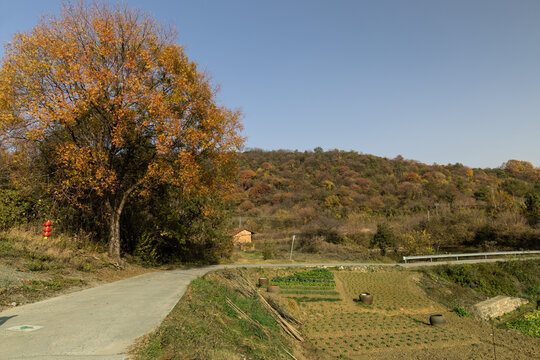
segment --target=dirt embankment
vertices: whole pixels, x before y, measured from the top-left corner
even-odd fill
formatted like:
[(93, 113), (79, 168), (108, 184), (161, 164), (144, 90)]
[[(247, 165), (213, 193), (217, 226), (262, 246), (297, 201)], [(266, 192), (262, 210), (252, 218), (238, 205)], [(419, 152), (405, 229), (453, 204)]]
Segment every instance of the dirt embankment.
[(153, 270), (137, 265), (126, 263), (121, 266), (112, 261), (103, 253), (91, 249), (86, 244), (75, 238), (66, 238), (62, 237), (45, 240), (39, 236), (25, 231), (13, 230), (9, 232), (0, 233), (0, 310), (41, 300), (45, 298), (79, 290), (85, 288), (142, 274)]

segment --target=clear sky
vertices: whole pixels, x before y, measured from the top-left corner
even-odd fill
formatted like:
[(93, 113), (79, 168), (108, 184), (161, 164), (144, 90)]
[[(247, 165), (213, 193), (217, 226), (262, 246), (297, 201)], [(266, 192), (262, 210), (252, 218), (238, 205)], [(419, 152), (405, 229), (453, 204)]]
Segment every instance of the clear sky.
[[(371, 0), (242, 0), (126, 0), (125, 4), (148, 11), (161, 23), (173, 23), (178, 31), (178, 42), (185, 46), (188, 56), (211, 74), (214, 83), (221, 87), (219, 102), (229, 107), (242, 109), (247, 148), (309, 150), (315, 148), (352, 150), (392, 158), (399, 154), (409, 159), (442, 164), (459, 162), (472, 167), (497, 167), (509, 159), (526, 160), (540, 166), (540, 0)], [(0, 0), (0, 43), (5, 44), (15, 32), (29, 30), (43, 13), (58, 13), (61, 0)]]

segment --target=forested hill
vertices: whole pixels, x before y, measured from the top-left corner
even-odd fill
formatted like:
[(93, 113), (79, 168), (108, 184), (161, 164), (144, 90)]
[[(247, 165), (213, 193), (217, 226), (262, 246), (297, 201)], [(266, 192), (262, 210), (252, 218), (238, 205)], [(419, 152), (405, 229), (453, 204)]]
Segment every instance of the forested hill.
[[(251, 150), (240, 154), (240, 170), (238, 174), (237, 191), (233, 198), (237, 214), (246, 217), (252, 221), (248, 224), (256, 230), (266, 232), (275, 229), (314, 229), (327, 225), (336, 228), (362, 217), (365, 226), (373, 228), (375, 223), (391, 221), (397, 217), (409, 219), (407, 226), (395, 224), (401, 232), (430, 230), (429, 223), (435, 221), (443, 222), (440, 226), (453, 226), (464, 221), (461, 227), (469, 229), (462, 242), (489, 226), (496, 228), (502, 220), (508, 229), (512, 226), (519, 226), (522, 231), (528, 230), (528, 236), (535, 232), (539, 214), (540, 172), (530, 162), (510, 160), (497, 169), (485, 169), (469, 168), (461, 164), (443, 165), (429, 165), (399, 157), (391, 159), (349, 151), (334, 150), (325, 152), (318, 148), (312, 152)], [(350, 227), (342, 231), (351, 233)]]

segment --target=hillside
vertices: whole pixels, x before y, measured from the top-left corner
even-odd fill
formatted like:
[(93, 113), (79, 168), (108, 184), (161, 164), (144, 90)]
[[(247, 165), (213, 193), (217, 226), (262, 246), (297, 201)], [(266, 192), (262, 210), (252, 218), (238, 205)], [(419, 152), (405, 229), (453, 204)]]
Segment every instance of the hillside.
[(399, 156), (393, 159), (337, 150), (325, 152), (318, 148), (312, 152), (251, 150), (241, 154), (236, 190), (229, 204), (235, 215), (235, 224), (244, 226), (257, 233), (259, 239), (276, 239), (288, 237), (293, 233), (300, 234), (304, 245), (317, 237), (331, 243), (341, 243), (368, 247), (379, 224), (384, 224), (392, 239), (391, 243), (408, 253), (438, 251), (473, 248), (498, 249), (539, 247), (540, 233), (537, 225), (539, 218), (540, 171), (526, 161), (510, 160), (497, 169), (469, 168), (461, 164), (441, 165), (428, 165)]

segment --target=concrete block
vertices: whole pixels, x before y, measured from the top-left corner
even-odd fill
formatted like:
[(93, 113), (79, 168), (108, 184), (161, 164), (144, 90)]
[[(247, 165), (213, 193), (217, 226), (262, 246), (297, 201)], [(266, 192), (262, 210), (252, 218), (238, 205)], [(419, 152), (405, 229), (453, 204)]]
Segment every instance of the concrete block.
[(491, 318), (495, 318), (512, 311), (523, 305), (528, 303), (528, 300), (514, 297), (501, 296), (497, 296), (473, 305), (472, 314), (478, 318), (485, 320), (489, 320)]

